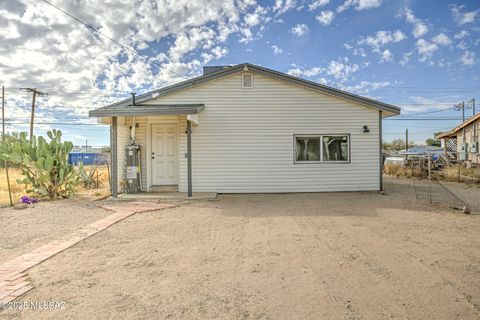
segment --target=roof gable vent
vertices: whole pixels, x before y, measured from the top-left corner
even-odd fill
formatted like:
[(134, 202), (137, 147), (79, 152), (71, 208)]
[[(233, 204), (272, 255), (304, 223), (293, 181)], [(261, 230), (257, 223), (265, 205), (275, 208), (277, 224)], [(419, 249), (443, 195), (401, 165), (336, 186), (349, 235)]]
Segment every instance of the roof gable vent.
[(253, 88), (253, 74), (251, 73), (242, 73), (242, 88)]

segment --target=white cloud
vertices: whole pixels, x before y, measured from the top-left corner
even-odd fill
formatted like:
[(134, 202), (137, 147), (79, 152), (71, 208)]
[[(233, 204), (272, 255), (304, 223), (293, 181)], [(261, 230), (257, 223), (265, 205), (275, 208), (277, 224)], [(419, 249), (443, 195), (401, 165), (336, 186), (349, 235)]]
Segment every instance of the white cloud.
[(389, 49), (385, 49), (381, 54), (381, 62), (392, 62), (393, 60), (393, 55)]
[(405, 113), (406, 114), (414, 112), (414, 113), (421, 112), (439, 110), (444, 110), (448, 109), (452, 107), (452, 105), (457, 104), (459, 99), (461, 99), (461, 95), (453, 95), (450, 93), (445, 94), (436, 94), (435, 98), (418, 96), (411, 96), (405, 97), (406, 99), (412, 101), (399, 106), (402, 108), (402, 114)]
[(336, 60), (332, 60), (325, 66), (308, 68), (304, 69), (297, 67), (288, 70), (288, 74), (299, 77), (314, 77), (320, 75), (328, 76), (331, 77), (340, 83), (344, 82), (351, 78), (353, 74), (366, 67), (370, 64), (366, 62), (362, 64), (353, 63), (349, 63), (349, 59), (347, 57), (343, 57)]
[(463, 65), (467, 66), (471, 66), (475, 64), (476, 63), (475, 58), (475, 53), (470, 51), (465, 51), (461, 57), (460, 60)]
[(464, 50), (468, 49), (469, 46), (467, 44), (465, 40), (461, 40), (457, 45), (456, 47), (462, 50)]
[(344, 11), (353, 6), (358, 11), (371, 9), (379, 7), (382, 3), (382, 0), (347, 0), (335, 10), (339, 13), (340, 13)]
[(320, 24), (325, 25), (330, 25), (334, 19), (334, 12), (332, 11), (321, 11), (319, 15), (316, 16), (316, 19)]
[(452, 14), (455, 21), (458, 25), (462, 25), (467, 23), (471, 23), (475, 21), (477, 17), (480, 13), (480, 10), (476, 10), (468, 12), (462, 12), (462, 10), (466, 6), (462, 6), (454, 5), (451, 8)]
[(329, 0), (316, 0), (314, 1), (308, 5), (308, 10), (311, 11), (312, 11), (318, 8), (322, 7), (326, 5), (331, 1)]
[(241, 35), (239, 42), (242, 43), (248, 43), (254, 40), (262, 37), (261, 33), (254, 30), (254, 28), (260, 25), (259, 29), (262, 30), (264, 29), (264, 25), (271, 21), (271, 19), (268, 15), (268, 10), (261, 6), (257, 6), (254, 11), (249, 13), (245, 14), (244, 19), (244, 23), (240, 26), (238, 30)]
[(448, 36), (443, 33), (439, 33), (439, 34), (432, 38), (432, 41), (437, 44), (443, 46), (450, 45), (452, 42)]
[(249, 13), (245, 14), (244, 20), (246, 25), (250, 27), (256, 26), (262, 23), (263, 22), (271, 20), (267, 17), (268, 11), (267, 9), (259, 5), (257, 6), (256, 6), (254, 11)]
[(281, 54), (283, 53), (283, 49), (282, 49), (275, 45), (272, 45), (272, 48), (275, 55)]
[[(400, 30), (392, 31), (382, 31), (377, 31), (374, 35), (365, 37), (361, 37), (357, 42), (358, 45), (367, 45), (371, 47), (373, 52), (377, 53), (380, 57), (380, 62), (393, 62), (393, 54), (390, 49), (380, 49), (384, 46), (390, 43), (397, 43), (403, 41), (408, 37)], [(357, 49), (356, 48), (353, 52), (354, 55), (366, 56), (364, 52)]]
[(369, 36), (365, 38), (361, 37), (357, 44), (362, 45), (366, 45), (371, 46), (374, 50), (378, 51), (380, 47), (387, 44), (392, 42), (397, 43), (406, 39), (406, 35), (401, 31), (397, 30), (393, 32), (391, 31), (383, 31), (383, 30), (376, 32), (373, 36)]
[(391, 86), (392, 84), (391, 82), (387, 81), (373, 82), (365, 81), (361, 81), (359, 84), (351, 86), (343, 86), (342, 89), (351, 92), (359, 94), (368, 94), (372, 91), (374, 91), (381, 88)]
[(469, 33), (465, 30), (463, 30), (454, 35), (454, 38), (457, 39), (463, 39), (469, 35)]
[(305, 24), (298, 24), (296, 25), (290, 29), (290, 32), (297, 36), (301, 37), (302, 36), (306, 35), (309, 31), (309, 27)]
[(275, 0), (275, 3), (273, 7), (273, 12), (276, 12), (277, 15), (280, 15), (285, 13), (295, 8), (296, 4), (296, 1), (294, 0)]
[(207, 64), (214, 59), (217, 60), (221, 58), (226, 56), (229, 52), (230, 51), (226, 48), (223, 48), (219, 46), (217, 46), (212, 49), (211, 49), (210, 53), (204, 52), (201, 55), (202, 59), (203, 57), (203, 62), (201, 62), (205, 65)]
[(405, 65), (409, 62), (411, 57), (413, 53), (413, 51), (409, 51), (411, 52), (404, 53), (402, 56), (402, 58), (399, 63), (401, 63), (399, 64), (403, 66)]
[[(125, 49), (120, 48), (105, 38), (93, 33), (67, 16), (39, 0), (8, 0), (0, 4), (0, 23), (3, 33), (0, 55), (8, 63), (0, 64), (3, 84), (7, 87), (36, 87), (49, 93), (49, 108), (39, 108), (38, 117), (62, 117), (66, 114), (86, 118), (88, 109), (84, 106), (93, 108), (104, 105), (129, 95), (127, 91), (142, 92), (163, 86), (201, 73), (201, 65), (225, 57), (228, 53), (225, 42), (234, 35), (242, 38), (244, 29), (249, 29), (254, 39), (269, 20), (267, 10), (251, 0), (201, 0), (197, 1), (179, 0), (166, 2), (158, 1), (97, 1), (93, 0), (71, 1), (57, 1), (58, 6), (85, 21), (110, 37), (147, 55), (152, 62), (148, 62)], [(7, 116), (22, 115), (21, 109), (28, 104), (31, 97), (17, 91), (9, 96), (22, 98), (26, 103), (13, 104), (8, 110)], [(160, 43), (169, 45), (157, 52)], [(54, 114), (47, 114), (45, 110), (53, 110)]]
[(419, 39), (416, 43), (417, 50), (420, 56), (420, 61), (424, 61), (427, 60), (432, 57), (433, 53), (437, 50), (438, 50), (438, 45), (434, 43), (431, 43), (423, 39)]
[(412, 33), (416, 39), (426, 34), (429, 30), (429, 28), (427, 24), (420, 19), (416, 17), (412, 10), (408, 8), (404, 8), (406, 9), (401, 10), (399, 14), (400, 16), (405, 17), (406, 21), (412, 25), (414, 29), (413, 29)]
[(364, 49), (362, 48), (354, 48), (352, 53), (356, 56), (367, 57), (367, 55)]

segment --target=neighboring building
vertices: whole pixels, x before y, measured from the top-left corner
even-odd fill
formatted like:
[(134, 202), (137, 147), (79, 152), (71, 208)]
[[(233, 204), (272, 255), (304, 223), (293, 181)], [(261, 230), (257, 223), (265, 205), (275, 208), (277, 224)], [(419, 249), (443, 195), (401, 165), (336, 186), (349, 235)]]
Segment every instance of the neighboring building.
[(121, 185), (126, 180), (125, 159), (125, 147), (132, 141), (141, 146), (140, 175), (142, 191), (150, 191), (159, 185), (172, 185), (180, 191), (236, 193), (307, 192), (377, 190), (382, 189), (381, 132), (383, 118), (398, 115), (400, 108), (251, 64), (241, 64), (229, 67), (206, 67), (202, 76), (189, 80), (91, 111), (90, 116), (100, 118), (100, 122), (112, 125), (112, 158), (117, 160), (112, 163), (113, 187)]
[(480, 124), (480, 113), (473, 116), (450, 131), (440, 134), (436, 138), (442, 140), (442, 146), (445, 150), (445, 154), (452, 160), (458, 160), (464, 162), (470, 166), (480, 166), (479, 136)]

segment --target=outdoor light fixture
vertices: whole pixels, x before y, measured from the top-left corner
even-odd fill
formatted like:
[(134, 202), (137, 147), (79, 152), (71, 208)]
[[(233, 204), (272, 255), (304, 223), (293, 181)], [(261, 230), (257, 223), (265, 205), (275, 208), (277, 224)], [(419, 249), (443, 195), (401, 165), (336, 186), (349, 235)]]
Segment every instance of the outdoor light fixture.
[(370, 131), (367, 125), (364, 125), (363, 128), (363, 132), (366, 133), (370, 132)]

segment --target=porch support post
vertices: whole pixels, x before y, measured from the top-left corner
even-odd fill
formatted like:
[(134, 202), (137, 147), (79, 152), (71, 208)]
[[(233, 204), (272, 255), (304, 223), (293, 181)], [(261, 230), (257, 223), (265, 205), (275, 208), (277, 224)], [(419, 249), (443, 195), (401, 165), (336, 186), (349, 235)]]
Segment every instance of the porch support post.
[(379, 191), (382, 192), (383, 190), (383, 162), (382, 143), (382, 111), (379, 111), (379, 162), (380, 160), (379, 169)]
[(117, 155), (118, 155), (117, 145), (118, 135), (117, 121), (117, 117), (113, 116), (115, 117), (112, 117), (112, 125), (111, 150), (112, 172), (112, 195), (114, 198), (118, 197), (118, 162), (117, 164), (118, 159)]
[(187, 120), (187, 165), (188, 185), (188, 197), (192, 197), (192, 148), (191, 144), (192, 144), (191, 140), (192, 128), (191, 122)]

